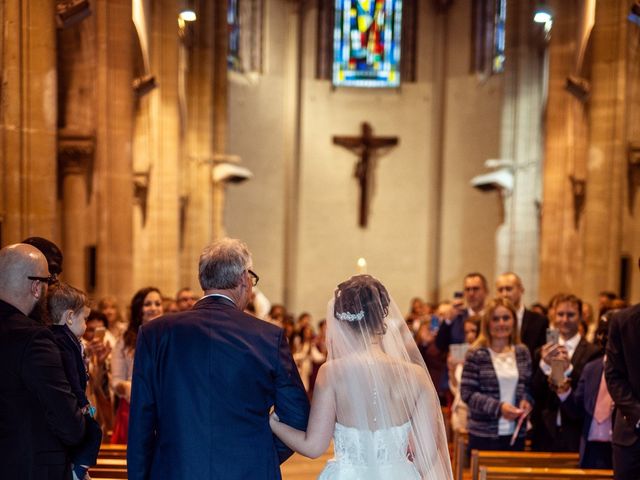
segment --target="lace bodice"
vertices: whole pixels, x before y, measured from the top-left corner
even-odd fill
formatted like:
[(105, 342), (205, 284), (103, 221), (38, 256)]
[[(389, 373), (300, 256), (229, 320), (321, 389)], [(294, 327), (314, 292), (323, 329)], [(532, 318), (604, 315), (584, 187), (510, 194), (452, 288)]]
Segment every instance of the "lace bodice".
[(374, 463), (379, 465), (394, 464), (407, 461), (408, 436), (410, 429), (410, 422), (401, 425), (375, 431), (363, 431), (336, 423), (334, 435), (334, 443), (335, 459), (342, 464), (357, 466), (370, 465)]

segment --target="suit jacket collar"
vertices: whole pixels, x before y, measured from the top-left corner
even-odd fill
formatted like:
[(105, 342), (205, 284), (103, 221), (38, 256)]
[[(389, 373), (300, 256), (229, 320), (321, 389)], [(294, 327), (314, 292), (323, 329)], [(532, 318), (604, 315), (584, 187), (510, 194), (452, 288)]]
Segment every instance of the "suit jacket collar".
[(197, 301), (193, 308), (194, 309), (210, 308), (217, 305), (223, 305), (237, 309), (237, 306), (229, 299), (225, 297), (217, 295), (210, 295), (204, 297)]

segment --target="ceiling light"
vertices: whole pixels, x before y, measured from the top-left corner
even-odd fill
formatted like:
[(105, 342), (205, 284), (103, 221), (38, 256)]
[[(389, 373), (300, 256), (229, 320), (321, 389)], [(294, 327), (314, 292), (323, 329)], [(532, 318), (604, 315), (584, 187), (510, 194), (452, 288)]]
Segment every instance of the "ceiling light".
[(191, 22), (196, 21), (197, 17), (196, 13), (192, 10), (187, 9), (180, 12), (179, 17), (182, 21), (187, 22)]

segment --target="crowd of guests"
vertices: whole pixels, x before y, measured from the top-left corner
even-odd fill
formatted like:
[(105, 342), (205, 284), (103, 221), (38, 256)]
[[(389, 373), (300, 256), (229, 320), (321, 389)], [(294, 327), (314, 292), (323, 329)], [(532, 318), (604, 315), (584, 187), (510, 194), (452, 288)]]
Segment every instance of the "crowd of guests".
[(580, 452), (580, 465), (584, 468), (612, 468), (612, 415), (614, 406), (603, 375), (605, 351), (609, 321), (615, 312), (628, 306), (611, 292), (602, 292), (596, 309), (574, 295), (562, 293), (553, 296), (547, 306), (537, 302), (530, 310), (523, 305), (524, 286), (517, 273), (505, 272), (495, 280), (495, 296), (490, 295), (489, 283), (482, 274), (475, 272), (464, 277), (463, 289), (453, 300), (434, 305), (413, 298), (406, 320), (412, 330), (446, 411), (450, 411), (450, 423), (453, 431), (468, 433), (469, 449), (498, 450), (523, 450), (528, 438), (533, 451)]
[[(468, 433), (470, 449), (523, 450), (527, 438), (533, 450), (561, 452), (580, 451), (582, 468), (612, 468), (611, 440), (613, 403), (603, 376), (603, 358), (611, 314), (628, 306), (611, 292), (602, 292), (599, 303), (595, 308), (571, 294), (558, 293), (545, 305), (538, 303), (527, 309), (523, 302), (524, 285), (516, 273), (506, 272), (495, 279), (495, 293), (491, 295), (488, 281), (480, 272), (465, 275), (461, 291), (436, 305), (414, 298), (405, 319), (421, 352), (453, 431)], [(157, 288), (151, 286), (140, 289), (133, 295), (126, 315), (113, 296), (91, 301), (86, 294), (55, 278), (62, 270), (62, 254), (56, 246), (40, 238), (35, 246), (43, 252), (48, 262), (49, 276), (30, 277), (49, 285), (31, 315), (39, 322), (49, 325), (63, 361), (64, 371), (83, 416), (85, 433), (72, 455), (74, 478), (84, 479), (88, 468), (95, 464), (101, 441), (126, 444), (134, 356), (140, 326), (166, 313), (190, 310), (199, 298), (189, 287), (179, 290), (174, 298), (168, 298)], [(307, 311), (295, 317), (282, 305), (272, 304), (256, 289), (247, 310), (255, 316), (282, 328), (305, 389), (312, 397), (316, 374), (327, 358), (326, 325), (323, 319), (316, 323)]]

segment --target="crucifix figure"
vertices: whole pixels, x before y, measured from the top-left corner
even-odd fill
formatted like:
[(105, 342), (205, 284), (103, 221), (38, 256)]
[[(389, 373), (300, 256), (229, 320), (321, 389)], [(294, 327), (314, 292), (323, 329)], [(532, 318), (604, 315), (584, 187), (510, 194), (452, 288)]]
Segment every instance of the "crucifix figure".
[(345, 147), (360, 157), (356, 165), (354, 172), (354, 176), (358, 179), (360, 186), (360, 199), (359, 222), (360, 227), (365, 228), (367, 225), (369, 206), (369, 191), (370, 173), (373, 168), (372, 155), (377, 149), (394, 146), (398, 144), (398, 137), (374, 137), (372, 133), (372, 128), (366, 121), (361, 125), (362, 131), (361, 136), (333, 136), (333, 143)]

